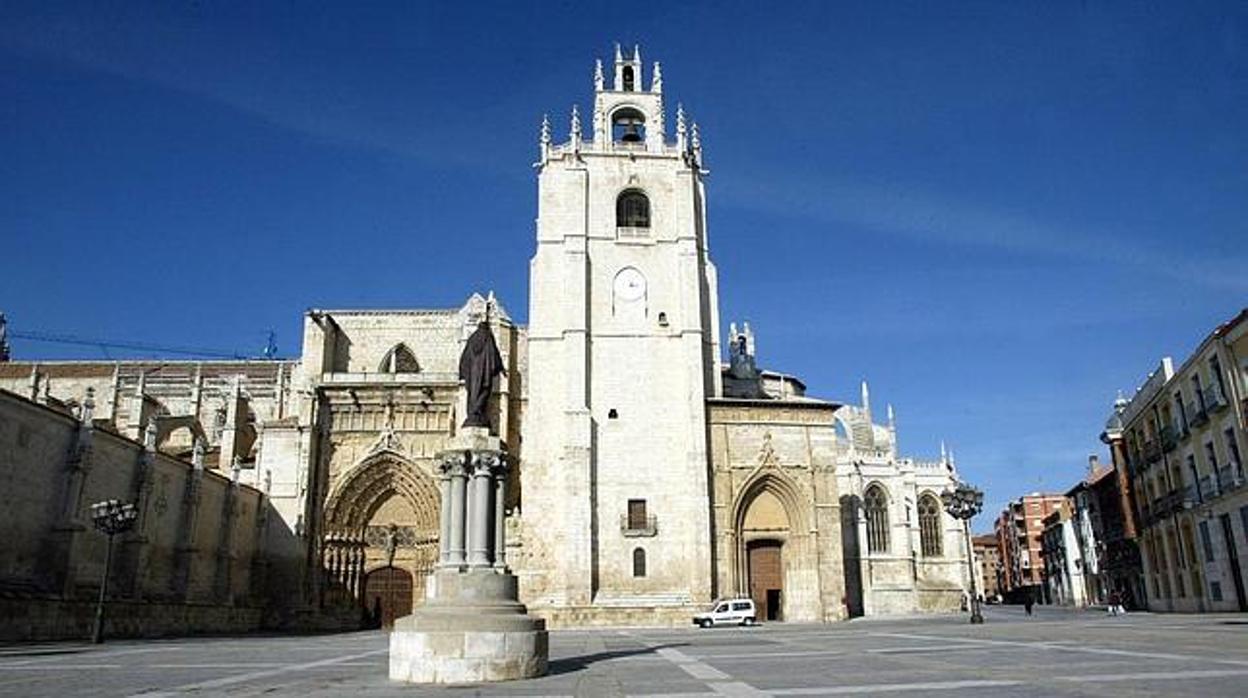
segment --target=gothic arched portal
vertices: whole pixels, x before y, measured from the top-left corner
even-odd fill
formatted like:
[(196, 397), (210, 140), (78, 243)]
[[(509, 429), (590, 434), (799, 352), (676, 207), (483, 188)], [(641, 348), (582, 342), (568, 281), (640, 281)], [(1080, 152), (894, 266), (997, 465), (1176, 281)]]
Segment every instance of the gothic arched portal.
[(760, 620), (781, 620), (785, 617), (784, 608), (790, 596), (790, 574), (794, 566), (810, 564), (801, 552), (805, 538), (802, 533), (807, 527), (797, 487), (785, 477), (776, 473), (763, 473), (744, 486), (737, 498), (735, 510), (736, 566), (736, 587), (755, 601)]
[(373, 577), (381, 569), (395, 570), (386, 580), (406, 575), (407, 602), (393, 600), (394, 584), (385, 581), (388, 596), (381, 606), (391, 621), (397, 608), (406, 616), (415, 600), (423, 597), (425, 579), (437, 562), (440, 497), (434, 480), (414, 463), (396, 453), (383, 452), (366, 459), (350, 471), (335, 488), (326, 503), (324, 519), (323, 563), (326, 582), (326, 595), (330, 600), (352, 599), (371, 613), (376, 600), (368, 585), (382, 584)]

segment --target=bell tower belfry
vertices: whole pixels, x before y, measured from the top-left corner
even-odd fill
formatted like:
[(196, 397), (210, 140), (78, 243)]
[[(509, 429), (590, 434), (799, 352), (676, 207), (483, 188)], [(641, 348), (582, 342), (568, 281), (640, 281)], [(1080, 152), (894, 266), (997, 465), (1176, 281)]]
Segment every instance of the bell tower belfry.
[(521, 587), (525, 599), (534, 609), (595, 606), (609, 609), (702, 603), (712, 598), (712, 580), (706, 398), (719, 394), (717, 276), (709, 257), (701, 146), (696, 125), (688, 126), (683, 109), (677, 107), (674, 137), (669, 139), (665, 125), (663, 78), (658, 62), (645, 72), (638, 47), (628, 55), (617, 46), (609, 85), (602, 61), (595, 63), (592, 134), (583, 133), (580, 110), (573, 107), (566, 141), (555, 143), (547, 119), (542, 124), (538, 170), (537, 246), (531, 262), (527, 400), (522, 478), (525, 558)]

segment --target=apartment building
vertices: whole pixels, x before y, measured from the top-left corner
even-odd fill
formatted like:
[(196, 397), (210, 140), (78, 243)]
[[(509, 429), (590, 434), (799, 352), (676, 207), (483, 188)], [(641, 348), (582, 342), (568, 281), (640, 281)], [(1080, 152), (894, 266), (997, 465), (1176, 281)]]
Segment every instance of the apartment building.
[(1111, 450), (1126, 471), (1137, 514), (1143, 585), (1149, 609), (1180, 612), (1248, 611), (1248, 592), (1244, 591), (1248, 567), (1248, 500), (1243, 455), (1248, 449), (1245, 414), (1248, 409), (1248, 313), (1247, 309), (1212, 331), (1176, 370), (1172, 358), (1165, 357), (1128, 402), (1117, 404), (1109, 426), (1119, 426), (1120, 446)]
[(999, 586), (1002, 594), (1008, 602), (1017, 603), (1029, 596), (1038, 602), (1051, 603), (1046, 582), (1043, 554), (1044, 519), (1058, 508), (1065, 500), (1064, 495), (1036, 492), (1013, 500), (1002, 512), (994, 525), (1002, 560), (1001, 578)]

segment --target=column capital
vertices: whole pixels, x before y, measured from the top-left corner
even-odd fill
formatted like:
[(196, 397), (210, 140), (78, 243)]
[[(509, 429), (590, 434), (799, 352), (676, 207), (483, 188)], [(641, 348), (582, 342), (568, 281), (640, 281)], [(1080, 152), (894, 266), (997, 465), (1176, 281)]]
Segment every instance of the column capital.
[(447, 477), (462, 477), (467, 475), (470, 462), (470, 453), (466, 451), (457, 451), (445, 451), (437, 454), (436, 463), (436, 467), (440, 475)]
[(507, 464), (507, 460), (504, 454), (500, 451), (489, 450), (485, 451), (471, 451), (471, 466), (476, 475), (490, 475), (496, 473), (502, 473), (506, 472)]

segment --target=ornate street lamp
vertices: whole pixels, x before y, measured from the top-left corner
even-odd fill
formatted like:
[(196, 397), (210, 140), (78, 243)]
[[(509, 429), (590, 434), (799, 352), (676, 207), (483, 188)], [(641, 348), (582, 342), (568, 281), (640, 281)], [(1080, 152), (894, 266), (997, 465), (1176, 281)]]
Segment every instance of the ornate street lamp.
[(970, 622), (975, 625), (984, 623), (977, 594), (969, 521), (982, 510), (984, 496), (982, 491), (964, 482), (958, 482), (955, 488), (942, 493), (941, 498), (945, 509), (951, 516), (962, 520), (968, 558), (968, 568), (970, 583), (970, 605), (971, 613)]
[(134, 503), (122, 503), (117, 500), (106, 500), (91, 505), (92, 520), (96, 529), (107, 535), (108, 539), (103, 575), (96, 609), (92, 639), (95, 644), (103, 644), (104, 611), (108, 580), (110, 575), (114, 535), (130, 530), (134, 526), (138, 512)]

